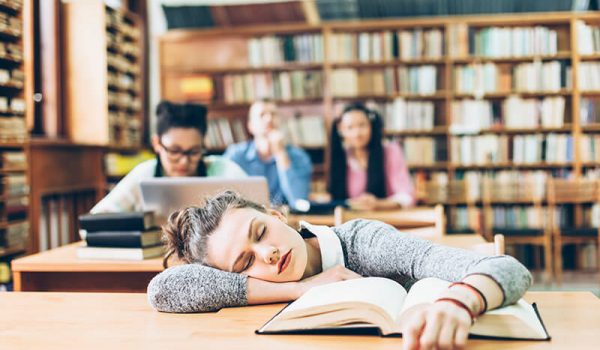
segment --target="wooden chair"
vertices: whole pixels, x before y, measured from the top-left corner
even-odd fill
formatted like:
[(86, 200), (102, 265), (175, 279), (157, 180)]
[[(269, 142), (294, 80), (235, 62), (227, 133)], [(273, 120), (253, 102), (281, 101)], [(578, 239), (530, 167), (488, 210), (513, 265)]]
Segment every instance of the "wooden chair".
[[(551, 280), (553, 276), (553, 265), (552, 236), (548, 225), (544, 225), (544, 209), (542, 205), (545, 195), (545, 187), (541, 184), (532, 180), (523, 179), (515, 180), (496, 179), (484, 178), (482, 198), (484, 214), (485, 235), (489, 240), (497, 234), (503, 234), (506, 245), (523, 245), (527, 244), (542, 247), (544, 258), (544, 270), (546, 279)], [(532, 217), (527, 218), (534, 220), (525, 227), (512, 227), (497, 223), (494, 213), (494, 206), (510, 205), (511, 206), (517, 204), (530, 206), (534, 209)]]
[[(563, 245), (572, 244), (576, 245), (576, 256), (580, 254), (577, 248), (582, 244), (591, 243), (596, 244), (597, 248), (596, 269), (600, 263), (600, 229), (584, 223), (583, 215), (584, 207), (593, 205), (597, 203), (600, 204), (600, 184), (598, 180), (582, 179), (550, 179), (548, 183), (548, 201), (551, 214), (550, 219), (552, 232), (554, 243), (554, 271), (557, 283), (561, 284), (562, 280), (563, 261), (562, 256)], [(558, 222), (557, 212), (561, 205), (568, 205), (572, 207), (573, 221), (560, 224)]]
[(445, 234), (445, 224), (444, 209), (442, 205), (437, 205), (432, 207), (420, 207), (382, 211), (358, 211), (339, 207), (335, 208), (334, 215), (334, 219), (335, 225), (340, 225), (350, 220), (359, 218), (383, 221), (404, 232), (408, 232), (420, 236), (436, 236)]
[(495, 234), (493, 242), (482, 243), (474, 246), (470, 247), (470, 250), (486, 255), (494, 256), (505, 255), (505, 239), (504, 235), (500, 234)]

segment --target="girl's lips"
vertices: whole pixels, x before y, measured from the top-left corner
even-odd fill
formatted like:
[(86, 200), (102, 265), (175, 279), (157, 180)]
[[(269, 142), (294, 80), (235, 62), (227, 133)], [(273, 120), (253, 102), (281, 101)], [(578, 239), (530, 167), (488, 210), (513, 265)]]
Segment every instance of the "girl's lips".
[(278, 274), (280, 274), (286, 269), (289, 264), (291, 260), (292, 255), (291, 248), (286, 254), (282, 256), (279, 262), (278, 267)]

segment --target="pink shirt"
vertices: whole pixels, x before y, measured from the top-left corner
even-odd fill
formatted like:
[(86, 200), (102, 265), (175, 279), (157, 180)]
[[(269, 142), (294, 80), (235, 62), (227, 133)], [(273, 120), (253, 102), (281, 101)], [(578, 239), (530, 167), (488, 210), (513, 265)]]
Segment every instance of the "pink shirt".
[[(402, 205), (406, 206), (414, 204), (414, 191), (408, 170), (405, 163), (403, 154), (400, 145), (396, 142), (387, 142), (383, 144), (384, 158), (385, 184), (385, 188), (387, 197), (395, 200)], [(347, 153), (347, 191), (350, 199), (356, 197), (366, 192), (367, 182), (367, 171), (360, 166), (358, 160)]]

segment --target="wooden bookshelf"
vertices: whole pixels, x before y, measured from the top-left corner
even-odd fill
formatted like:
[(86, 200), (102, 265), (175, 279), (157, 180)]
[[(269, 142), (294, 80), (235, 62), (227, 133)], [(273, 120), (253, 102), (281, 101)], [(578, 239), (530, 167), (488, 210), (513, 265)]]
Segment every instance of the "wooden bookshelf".
[[(29, 203), (30, 199), (29, 188), (30, 181), (28, 168), (27, 153), (25, 147), (28, 137), (28, 132), (25, 115), (26, 111), (26, 72), (29, 68), (25, 59), (26, 26), (28, 25), (23, 0), (13, 0), (9, 1), (0, 1), (0, 20), (2, 24), (0, 28), (0, 264), (9, 264), (11, 259), (25, 253), (30, 235), (29, 217)], [(8, 281), (0, 281), (1, 285)]]
[(69, 138), (75, 142), (116, 147), (133, 148), (141, 146), (144, 129), (143, 102), (143, 89), (144, 79), (142, 69), (144, 59), (142, 39), (143, 26), (139, 17), (135, 14), (122, 9), (113, 9), (100, 0), (70, 1), (62, 4), (65, 27), (63, 31), (64, 35), (65, 80), (65, 107)]
[[(583, 125), (580, 121), (580, 107), (582, 98), (600, 98), (600, 90), (584, 91), (578, 85), (578, 71), (581, 62), (600, 62), (600, 51), (581, 55), (578, 43), (578, 22), (596, 26), (600, 24), (600, 14), (568, 12), (523, 14), (463, 16), (438, 18), (390, 19), (356, 22), (331, 21), (317, 25), (305, 25), (257, 26), (231, 29), (227, 28), (200, 30), (177, 30), (168, 32), (159, 39), (162, 98), (186, 102), (195, 99), (176, 88), (183, 74), (205, 74), (213, 79), (226, 74), (276, 73), (283, 71), (304, 70), (321, 71), (324, 78), (323, 97), (305, 99), (290, 103), (299, 109), (312, 105), (319, 107), (328, 127), (344, 103), (357, 100), (371, 101), (380, 106), (383, 111), (399, 97), (410, 103), (431, 103), (434, 109), (433, 124), (425, 127), (386, 130), (386, 136), (402, 141), (407, 138), (435, 139), (436, 163), (409, 166), (417, 181), (428, 181), (430, 174), (444, 172), (452, 179), (467, 171), (494, 172), (506, 169), (522, 171), (541, 170), (550, 173), (569, 171), (577, 178), (600, 162), (582, 162), (579, 147), (583, 133), (600, 132), (600, 119), (597, 124)], [(488, 101), (495, 108), (504, 109), (503, 102), (512, 97), (540, 104), (550, 98), (562, 99), (564, 103), (559, 125), (538, 124), (531, 128), (505, 125), (503, 114), (493, 116), (501, 121), (476, 131), (460, 132), (453, 131), (453, 102), (468, 100)], [(509, 73), (512, 84), (518, 79), (512, 71), (521, 66), (552, 65), (555, 61), (559, 67), (559, 89), (542, 84), (539, 89), (519, 88), (497, 89), (490, 91), (462, 92), (456, 91), (454, 72), (459, 67), (482, 65), (494, 65), (500, 74)], [(466, 46), (467, 51), (449, 50), (450, 42), (461, 27), (483, 38), (492, 27), (509, 28), (532, 28), (537, 26), (546, 28), (556, 39), (556, 47), (549, 49), (552, 53), (543, 50), (519, 53), (514, 55), (483, 55), (471, 46), (468, 39), (456, 47)], [(322, 35), (322, 62), (280, 62), (275, 65), (251, 66), (248, 42), (257, 38), (270, 37), (301, 36), (305, 34)], [(360, 34), (386, 39), (387, 32), (422, 31), (419, 35), (440, 30), (443, 43), (442, 55), (386, 55), (384, 43), (382, 54), (361, 56)], [(458, 165), (451, 155), (451, 139), (462, 135), (496, 135), (508, 138), (510, 150), (509, 161), (479, 165)], [(513, 139), (529, 135), (560, 135), (571, 139), (572, 151), (568, 161), (542, 161), (523, 163), (512, 161)], [(357, 72), (393, 72), (393, 92), (365, 91), (347, 96), (336, 93), (333, 76), (337, 70), (353, 70)], [(417, 69), (425, 66), (435, 67), (436, 85), (427, 93), (409, 92), (400, 90), (399, 69)], [(223, 101), (222, 87), (215, 83), (213, 96), (203, 101), (209, 105), (210, 114), (245, 119), (248, 104), (227, 105)], [(345, 35), (356, 38), (350, 55), (343, 56), (329, 45)], [(218, 55), (204, 55), (197, 57), (199, 52), (218, 52)], [(446, 202), (450, 207), (458, 203)]]

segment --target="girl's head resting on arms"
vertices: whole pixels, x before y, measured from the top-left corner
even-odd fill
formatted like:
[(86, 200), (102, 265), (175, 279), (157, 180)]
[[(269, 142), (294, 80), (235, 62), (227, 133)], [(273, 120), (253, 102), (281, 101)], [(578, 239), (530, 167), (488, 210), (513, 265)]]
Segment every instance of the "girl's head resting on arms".
[(245, 199), (233, 191), (226, 191), (207, 200), (203, 207), (189, 207), (172, 213), (163, 229), (167, 242), (167, 254), (165, 261), (173, 254), (186, 263), (200, 263), (225, 271), (239, 273), (263, 280), (277, 282), (297, 281), (303, 278), (309, 269), (307, 245), (299, 233), (287, 224), (284, 216), (278, 211), (267, 209), (260, 205)]
[(205, 169), (202, 161), (203, 145), (203, 140), (207, 127), (206, 119), (207, 109), (204, 105), (187, 103), (183, 104), (161, 101), (157, 107), (157, 134), (152, 137), (153, 148), (158, 155), (165, 175), (170, 177), (181, 176), (205, 176)]

